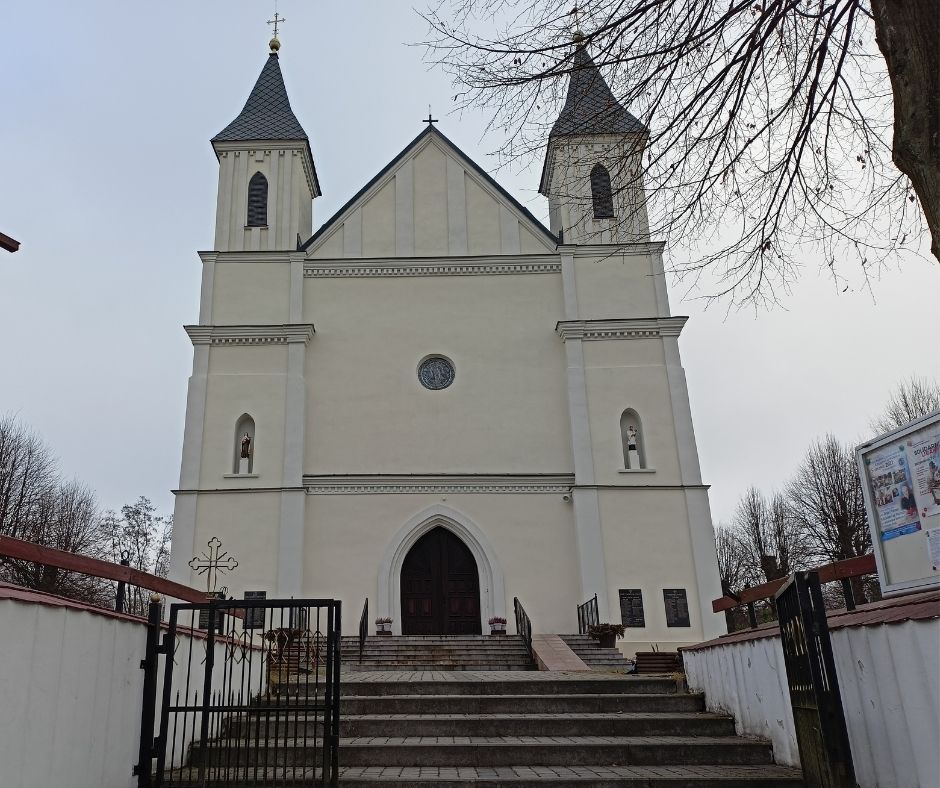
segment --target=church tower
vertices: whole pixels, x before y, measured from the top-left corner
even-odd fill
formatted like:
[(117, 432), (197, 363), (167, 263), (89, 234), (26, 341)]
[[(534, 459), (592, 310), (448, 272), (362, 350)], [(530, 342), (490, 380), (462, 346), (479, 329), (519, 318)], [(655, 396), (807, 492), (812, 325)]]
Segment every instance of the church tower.
[(279, 43), (276, 38), (271, 40), (271, 52), (241, 113), (210, 141), (220, 164), (215, 239), (215, 251), (268, 251), (297, 249), (299, 238), (308, 239), (312, 230), (312, 201), (321, 194), (308, 136), (292, 111), (283, 80), (278, 57)]
[(571, 76), (565, 104), (550, 132), (539, 191), (549, 199), (550, 228), (562, 243), (585, 244), (610, 244), (648, 240), (649, 231), (642, 177), (642, 159), (649, 130), (617, 101), (587, 50), (580, 33), (576, 33)]

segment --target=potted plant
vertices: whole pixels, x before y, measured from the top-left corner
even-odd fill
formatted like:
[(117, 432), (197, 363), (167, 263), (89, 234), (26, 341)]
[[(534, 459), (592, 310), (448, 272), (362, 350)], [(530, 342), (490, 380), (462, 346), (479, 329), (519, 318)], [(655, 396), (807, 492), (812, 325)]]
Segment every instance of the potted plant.
[(590, 626), (588, 632), (589, 636), (598, 641), (601, 648), (614, 648), (617, 637), (623, 637), (625, 630), (623, 625), (607, 623), (598, 623), (600, 624)]
[(499, 616), (495, 616), (490, 618), (488, 622), (490, 627), (490, 635), (506, 635), (506, 627), (507, 619)]
[(391, 631), (393, 619), (389, 617), (380, 617), (375, 619), (376, 629), (376, 636), (391, 636)]

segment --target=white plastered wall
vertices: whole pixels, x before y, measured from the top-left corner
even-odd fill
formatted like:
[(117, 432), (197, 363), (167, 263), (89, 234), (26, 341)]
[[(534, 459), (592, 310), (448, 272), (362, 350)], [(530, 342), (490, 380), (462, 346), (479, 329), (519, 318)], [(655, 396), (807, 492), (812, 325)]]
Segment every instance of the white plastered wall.
[[(564, 377), (564, 350), (553, 330), (561, 305), (560, 277), (556, 274), (527, 275), (342, 278), (306, 278), (305, 283), (305, 319), (317, 322), (318, 334), (308, 347), (306, 473), (564, 473), (572, 471)], [(417, 380), (417, 366), (429, 354), (443, 354), (454, 362), (456, 373), (452, 386), (440, 391), (427, 391)]]

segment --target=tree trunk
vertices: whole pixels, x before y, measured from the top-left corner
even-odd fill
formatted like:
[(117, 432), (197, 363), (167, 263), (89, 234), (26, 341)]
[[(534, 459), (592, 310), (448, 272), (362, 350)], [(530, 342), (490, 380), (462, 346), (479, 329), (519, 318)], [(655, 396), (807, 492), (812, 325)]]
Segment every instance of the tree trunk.
[(876, 40), (885, 59), (892, 86), (895, 115), (894, 120), (893, 161), (900, 170), (908, 176), (922, 206), (932, 238), (931, 252), (940, 260), (940, 8), (936, 0), (870, 0), (875, 22)]

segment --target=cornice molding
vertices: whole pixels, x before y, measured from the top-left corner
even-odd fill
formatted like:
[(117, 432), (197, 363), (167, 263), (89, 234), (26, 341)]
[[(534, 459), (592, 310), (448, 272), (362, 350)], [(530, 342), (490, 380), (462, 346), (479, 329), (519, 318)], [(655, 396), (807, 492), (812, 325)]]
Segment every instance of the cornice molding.
[(303, 483), (308, 495), (383, 494), (493, 494), (519, 493), (530, 494), (564, 494), (569, 492), (574, 483), (574, 474), (516, 475), (459, 474), (427, 475), (359, 475), (327, 476), (307, 475), (303, 476)]
[(283, 324), (281, 325), (190, 325), (183, 326), (194, 345), (255, 345), (300, 343), (307, 344), (315, 333), (314, 324)]
[(622, 339), (647, 339), (679, 335), (688, 318), (684, 316), (679, 317), (623, 319), (560, 321), (556, 324), (556, 331), (564, 342), (570, 339), (593, 340)]
[(437, 258), (425, 260), (410, 258), (380, 258), (337, 260), (306, 260), (304, 264), (304, 277), (319, 278), (403, 277), (428, 276), (512, 275), (527, 274), (546, 274), (561, 273), (560, 259), (554, 255), (537, 255), (525, 256), (513, 255), (470, 258), (466, 257), (445, 259)]
[(616, 244), (563, 244), (558, 247), (559, 252), (573, 255), (577, 257), (609, 257), (615, 255), (639, 255), (655, 253), (661, 253), (665, 248), (665, 242), (659, 241), (647, 241)]
[(203, 251), (197, 252), (202, 262), (229, 263), (290, 263), (295, 260), (302, 260), (305, 255), (301, 252), (286, 250), (275, 250), (271, 251), (237, 251), (233, 252)]

